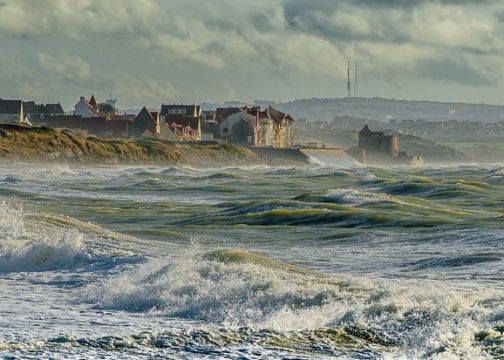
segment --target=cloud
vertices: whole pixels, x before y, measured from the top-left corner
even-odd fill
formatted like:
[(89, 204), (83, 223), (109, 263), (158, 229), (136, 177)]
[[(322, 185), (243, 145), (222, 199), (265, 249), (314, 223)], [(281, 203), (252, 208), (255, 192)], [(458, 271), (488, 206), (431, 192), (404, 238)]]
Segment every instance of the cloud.
[(78, 56), (71, 56), (65, 55), (57, 56), (53, 56), (40, 52), (37, 55), (38, 61), (45, 70), (54, 75), (68, 80), (75, 81), (85, 82), (91, 78), (91, 65)]
[(113, 81), (114, 93), (120, 99), (130, 99), (130, 101), (137, 104), (158, 105), (161, 101), (170, 102), (177, 100), (180, 95), (177, 91), (172, 83), (168, 81), (160, 81), (144, 74), (122, 74), (114, 77)]
[[(107, 93), (112, 89), (124, 102), (137, 105), (157, 99), (174, 98), (180, 101), (197, 101), (218, 96), (290, 98), (309, 96), (315, 93), (327, 96), (343, 95), (347, 60), (358, 60), (362, 73), (360, 90), (368, 89), (370, 95), (395, 96), (394, 88), (401, 86), (404, 94), (415, 94), (419, 86), (452, 86), (451, 94), (462, 94), (461, 86), (479, 85), (482, 96), (503, 85), (501, 77), (492, 74), (504, 73), (504, 15), (504, 3), (498, 1), (434, 0), (430, 1), (380, 0), (257, 0), (250, 2), (231, 0), (202, 1), (198, 0), (44, 0), (0, 0), (0, 46), (10, 49), (18, 61), (12, 62), (0, 53), (0, 92), (16, 91), (13, 95), (44, 94), (44, 84), (58, 97), (73, 104), (75, 98), (96, 89)], [(394, 85), (389, 92), (381, 86), (384, 81)], [(445, 96), (446, 92), (433, 90), (431, 96)]]
[(464, 84), (471, 86), (483, 86), (491, 84), (495, 82), (495, 80), (467, 64), (459, 60), (445, 58), (443, 59), (431, 59), (419, 62), (416, 66), (416, 70), (420, 77), (440, 81)]

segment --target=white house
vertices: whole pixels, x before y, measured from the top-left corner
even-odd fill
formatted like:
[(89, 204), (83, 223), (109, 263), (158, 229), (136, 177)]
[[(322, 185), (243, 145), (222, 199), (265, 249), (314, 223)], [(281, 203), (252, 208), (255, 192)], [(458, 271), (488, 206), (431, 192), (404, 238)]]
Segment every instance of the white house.
[(233, 128), (239, 123), (243, 122), (250, 125), (249, 134), (244, 137), (242, 142), (246, 142), (251, 144), (255, 144), (254, 131), (256, 124), (256, 116), (253, 115), (244, 110), (233, 114), (224, 119), (219, 125), (219, 137), (224, 138), (230, 137), (233, 133)]
[(80, 116), (84, 118), (87, 118), (95, 116), (94, 107), (85, 97), (81, 96), (79, 102), (74, 106), (75, 110), (74, 111), (74, 115)]

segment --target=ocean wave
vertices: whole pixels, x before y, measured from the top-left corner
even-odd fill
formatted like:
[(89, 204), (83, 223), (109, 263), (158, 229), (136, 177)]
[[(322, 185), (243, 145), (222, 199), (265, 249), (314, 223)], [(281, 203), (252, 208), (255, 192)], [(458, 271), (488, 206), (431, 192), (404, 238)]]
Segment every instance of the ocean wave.
[[(277, 201), (252, 201), (235, 203), (231, 202), (218, 204), (216, 208), (223, 209), (198, 216), (193, 216), (174, 221), (174, 225), (196, 225), (201, 226), (213, 224), (232, 225), (281, 226), (334, 226), (352, 228), (385, 227), (397, 226), (402, 227), (431, 227), (469, 219), (470, 215), (463, 212), (457, 212), (441, 206), (430, 207), (424, 203), (408, 203), (390, 195), (360, 191), (344, 190), (342, 191), (330, 191), (324, 194), (305, 194), (291, 200)], [(462, 220), (457, 220), (453, 215), (457, 215)]]
[(326, 202), (340, 204), (364, 205), (384, 203), (403, 203), (398, 199), (386, 194), (370, 191), (348, 188), (340, 188), (338, 189), (333, 189), (326, 191), (326, 193), (322, 195), (307, 194), (299, 196), (294, 199), (299, 200), (317, 202)]
[(245, 327), (256, 333), (263, 331), (282, 334), (303, 343), (303, 332), (322, 347), (328, 342), (314, 336), (319, 331), (347, 331), (348, 338), (357, 337), (369, 348), (376, 344), (392, 347), (399, 358), (478, 358), (502, 351), (502, 333), (492, 329), (500, 329), (502, 319), (495, 319), (495, 313), (504, 312), (502, 295), (491, 292), (453, 291), (446, 287), (440, 288), (433, 284), (394, 285), (349, 278), (327, 277), (259, 255), (235, 250), (225, 250), (190, 256), (174, 262), (152, 262), (135, 270), (88, 287), (85, 298), (99, 309), (141, 312), (158, 316), (191, 320), (224, 327), (235, 334)]
[(458, 256), (450, 257), (446, 256), (440, 257), (434, 257), (427, 259), (419, 260), (406, 265), (406, 267), (410, 267), (414, 270), (423, 270), (433, 268), (442, 268), (446, 267), (449, 268), (453, 267), (472, 266), (481, 264), (486, 263), (499, 262), (504, 259), (504, 255), (497, 253), (490, 254), (470, 254)]
[(120, 357), (134, 358), (161, 357), (189, 359), (200, 358), (262, 359), (267, 358), (294, 358), (298, 359), (325, 358), (346, 358), (368, 359), (380, 357), (380, 352), (396, 350), (393, 344), (366, 329), (354, 327), (339, 327), (312, 331), (290, 332), (282, 332), (270, 330), (255, 330), (250, 328), (230, 329), (199, 329), (164, 331), (145, 331), (137, 334), (94, 337), (79, 336), (72, 333), (44, 340), (33, 341), (25, 343), (15, 342), (4, 344), (0, 343), (0, 357), (4, 350), (23, 354), (36, 352), (39, 357), (59, 358), (77, 353), (82, 356), (108, 358), (112, 352)]
[(90, 269), (108, 269), (122, 264), (143, 262), (146, 258), (115, 250), (111, 251), (104, 245), (98, 245), (100, 241), (105, 241), (105, 236), (100, 239), (94, 238), (82, 231), (75, 225), (79, 222), (74, 222), (69, 226), (61, 226), (66, 220), (67, 224), (71, 219), (63, 219), (53, 216), (46, 217), (26, 212), (20, 204), (1, 200), (0, 205), (0, 211), (3, 215), (0, 219), (0, 272), (37, 272), (75, 268), (83, 269), (88, 265)]

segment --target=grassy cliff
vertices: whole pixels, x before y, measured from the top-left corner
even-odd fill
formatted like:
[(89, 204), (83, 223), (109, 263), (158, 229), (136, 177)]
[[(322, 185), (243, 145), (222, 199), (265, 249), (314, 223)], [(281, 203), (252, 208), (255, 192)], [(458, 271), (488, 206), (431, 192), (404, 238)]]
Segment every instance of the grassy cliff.
[(11, 124), (0, 124), (0, 161), (56, 162), (89, 164), (93, 163), (108, 164), (135, 163), (163, 163), (201, 165), (209, 166), (227, 164), (242, 164), (260, 162), (259, 157), (248, 149), (227, 144), (179, 143), (149, 139), (132, 140), (128, 139), (114, 139), (89, 136), (82, 133), (65, 129), (32, 128)]

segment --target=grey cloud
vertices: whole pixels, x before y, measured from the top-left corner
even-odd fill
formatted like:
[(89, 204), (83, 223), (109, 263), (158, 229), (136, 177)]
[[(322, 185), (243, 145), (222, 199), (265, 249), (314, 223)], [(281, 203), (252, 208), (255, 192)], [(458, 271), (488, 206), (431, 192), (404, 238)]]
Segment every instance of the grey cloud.
[[(394, 96), (395, 85), (383, 90), (383, 80), (390, 84), (401, 84), (404, 94), (414, 94), (420, 78), (436, 85), (454, 84), (452, 93), (457, 94), (460, 85), (501, 86), (488, 78), (488, 73), (468, 65), (480, 61), (487, 68), (495, 67), (496, 71), (504, 72), (504, 63), (499, 55), (504, 47), (501, 41), (503, 29), (498, 20), (500, 14), (498, 2), (375, 0), (256, 0), (252, 2), (231, 0), (106, 0), (0, 0), (0, 47), (19, 50), (18, 62), (3, 63), (0, 72), (0, 97), (15, 96), (16, 82), (26, 84), (19, 96), (33, 92), (58, 97), (72, 105), (80, 94), (90, 93), (95, 88), (107, 94), (109, 89), (120, 95), (122, 104), (141, 105), (144, 101), (151, 104), (157, 100), (201, 101), (229, 96), (254, 97), (288, 98), (317, 95), (343, 96), (346, 58), (357, 59), (362, 65), (362, 90), (369, 81), (369, 93)], [(441, 15), (436, 12), (449, 4), (458, 4), (460, 18), (454, 18), (446, 27), (438, 26), (438, 20), (452, 16), (446, 7)], [(37, 62), (37, 53), (42, 51), (52, 57), (42, 60), (43, 66)], [(465, 61), (447, 61), (462, 54)], [(89, 64), (90, 72), (79, 58)], [(445, 94), (433, 91), (433, 97)]]
[(443, 81), (473, 86), (482, 86), (489, 85), (496, 82), (496, 79), (492, 79), (474, 69), (463, 62), (445, 58), (446, 59), (433, 59), (420, 62), (416, 67), (417, 74), (422, 78), (426, 78), (438, 81)]
[[(401, 15), (400, 23), (397, 18), (391, 18), (378, 14), (367, 8), (371, 6), (390, 7), (394, 4), (407, 3), (411, 2), (398, 0), (385, 2), (376, 1), (354, 1), (350, 2), (323, 0), (304, 1), (300, 0), (288, 0), (284, 5), (284, 14), (286, 22), (293, 30), (315, 34), (336, 41), (384, 41), (398, 43), (406, 42), (411, 40), (409, 36), (402, 32), (402, 26), (412, 21), (410, 11), (404, 11)], [(354, 16), (354, 20), (341, 21), (337, 16)], [(365, 25), (367, 29), (357, 28), (358, 23)]]

